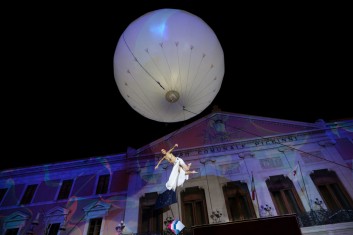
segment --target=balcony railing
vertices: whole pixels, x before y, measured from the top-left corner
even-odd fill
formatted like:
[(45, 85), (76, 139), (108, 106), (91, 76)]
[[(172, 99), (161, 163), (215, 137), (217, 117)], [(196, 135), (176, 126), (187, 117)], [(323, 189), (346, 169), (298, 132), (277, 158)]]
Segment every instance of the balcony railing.
[(300, 227), (306, 227), (319, 225), (334, 224), (336, 223), (351, 222), (353, 221), (353, 210), (345, 210), (343, 209), (335, 211), (329, 210), (319, 209), (321, 210), (312, 210), (312, 211), (297, 215), (298, 220)]

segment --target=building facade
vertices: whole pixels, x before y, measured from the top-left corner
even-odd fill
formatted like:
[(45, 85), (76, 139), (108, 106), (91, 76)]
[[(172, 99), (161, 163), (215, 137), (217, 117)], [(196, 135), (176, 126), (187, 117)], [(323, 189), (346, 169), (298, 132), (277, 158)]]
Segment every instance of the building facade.
[[(186, 226), (182, 233), (187, 234), (194, 225), (214, 224), (295, 214), (302, 234), (353, 234), (353, 120), (345, 120), (327, 123), (321, 120), (314, 123), (308, 123), (223, 112), (218, 111), (210, 114), (139, 149), (128, 149), (126, 153), (29, 167), (4, 170), (0, 172), (0, 234), (70, 234), (75, 235), (122, 234), (165, 234), (169, 232), (165, 227), (173, 219), (179, 220)], [(173, 165), (164, 160), (157, 170), (155, 166), (162, 156), (161, 149), (170, 149), (176, 142), (179, 146), (173, 150), (175, 156), (181, 158), (199, 173), (190, 175), (188, 179), (171, 194), (174, 198), (163, 198), (162, 206), (156, 208), (156, 204), (167, 191), (166, 185)]]

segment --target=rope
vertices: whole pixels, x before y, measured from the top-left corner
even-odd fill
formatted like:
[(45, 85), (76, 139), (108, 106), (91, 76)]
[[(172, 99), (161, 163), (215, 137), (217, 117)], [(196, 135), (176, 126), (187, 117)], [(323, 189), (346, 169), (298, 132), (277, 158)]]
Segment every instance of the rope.
[(305, 191), (307, 198), (310, 210), (311, 209), (312, 211), (311, 203), (310, 203), (308, 194), (304, 179), (302, 172), (300, 163), (299, 162), (298, 160), (298, 164), (300, 172), (304, 186)]
[[(324, 160), (331, 163), (338, 165), (342, 167), (347, 168), (351, 170), (353, 170), (353, 168), (350, 167), (346, 165), (343, 165), (339, 163), (323, 158), (312, 154), (296, 148), (289, 145), (287, 145), (280, 143), (276, 143), (278, 144), (291, 149), (299, 152), (304, 153), (313, 157), (320, 158), (318, 159)], [(252, 135), (260, 138), (265, 140), (266, 138), (255, 134), (251, 132), (244, 130), (243, 129), (232, 126), (232, 128), (239, 130)]]
[(206, 176), (206, 178), (208, 189), (209, 198), (211, 207), (211, 211), (213, 212), (212, 200), (211, 199), (209, 185), (208, 178), (207, 174), (208, 175), (206, 171), (206, 164), (208, 161), (203, 162), (205, 163), (200, 163), (204, 165)]

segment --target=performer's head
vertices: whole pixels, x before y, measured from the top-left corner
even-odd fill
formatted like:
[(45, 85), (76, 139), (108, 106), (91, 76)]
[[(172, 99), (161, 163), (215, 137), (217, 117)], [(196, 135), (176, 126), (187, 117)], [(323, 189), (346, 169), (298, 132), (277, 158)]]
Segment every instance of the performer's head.
[(161, 149), (161, 152), (164, 154), (166, 154), (166, 150), (165, 149)]

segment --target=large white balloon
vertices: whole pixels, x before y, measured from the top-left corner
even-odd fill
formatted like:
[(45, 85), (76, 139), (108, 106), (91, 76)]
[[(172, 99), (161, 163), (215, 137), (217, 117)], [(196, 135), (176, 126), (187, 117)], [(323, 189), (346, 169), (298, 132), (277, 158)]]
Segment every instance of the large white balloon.
[(177, 122), (189, 119), (200, 113), (211, 104), (220, 89), (224, 74), (224, 56), (222, 48), (218, 39), (214, 32), (201, 18), (183, 10), (175, 9), (160, 9), (148, 13), (140, 17), (131, 23), (122, 34), (117, 45), (114, 56), (114, 76), (118, 87), (121, 94), (131, 107), (140, 114), (150, 119), (161, 122)]

